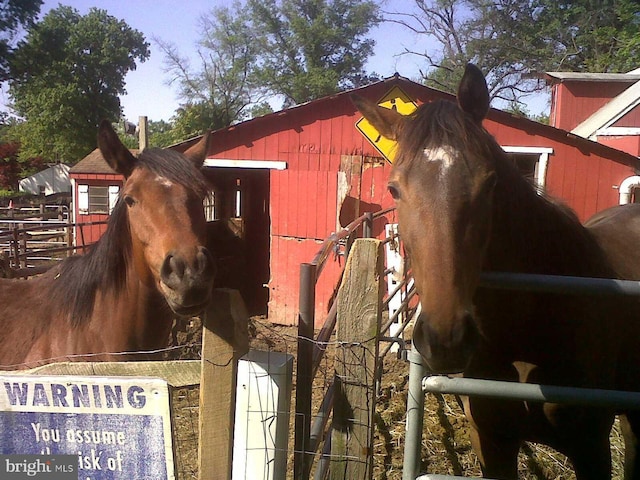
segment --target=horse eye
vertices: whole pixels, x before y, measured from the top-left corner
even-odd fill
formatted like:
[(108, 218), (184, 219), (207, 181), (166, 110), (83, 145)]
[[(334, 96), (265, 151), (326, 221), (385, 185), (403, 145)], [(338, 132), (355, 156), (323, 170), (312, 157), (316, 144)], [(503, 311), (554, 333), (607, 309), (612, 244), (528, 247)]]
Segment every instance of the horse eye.
[(136, 201), (134, 198), (129, 195), (125, 195), (123, 199), (127, 206), (131, 207), (135, 205)]
[(392, 184), (389, 184), (388, 186), (388, 190), (390, 194), (394, 200), (398, 200), (400, 196), (399, 192), (396, 186)]

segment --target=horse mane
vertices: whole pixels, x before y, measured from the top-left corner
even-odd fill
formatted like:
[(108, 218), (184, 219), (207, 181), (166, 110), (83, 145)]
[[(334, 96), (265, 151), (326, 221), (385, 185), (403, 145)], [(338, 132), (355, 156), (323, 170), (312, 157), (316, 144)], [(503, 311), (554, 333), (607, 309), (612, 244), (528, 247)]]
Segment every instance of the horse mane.
[[(486, 265), (485, 268), (550, 274), (607, 277), (613, 274), (601, 248), (570, 207), (546, 194), (525, 177), (496, 141), (493, 136), (454, 103), (445, 99), (420, 106), (413, 115), (411, 121), (405, 123), (401, 131), (396, 165), (408, 168), (418, 164), (423, 150), (432, 146), (447, 145), (472, 152), (476, 155), (490, 160), (497, 175), (493, 204), (493, 229), (502, 239), (503, 245), (496, 246), (495, 259), (522, 258), (522, 265)], [(504, 249), (513, 248), (513, 255), (505, 254)]]
[[(109, 218), (106, 231), (99, 240), (85, 255), (78, 255), (66, 259), (57, 270), (49, 292), (52, 302), (61, 314), (67, 315), (70, 319), (72, 326), (76, 327), (89, 321), (92, 315), (97, 292), (101, 289), (116, 294), (126, 288), (128, 266), (132, 257), (132, 245), (126, 205), (119, 198)], [(175, 151), (152, 148), (143, 151), (137, 159), (135, 168), (146, 168), (156, 174), (173, 182), (178, 183), (191, 190), (200, 197), (204, 197), (207, 191), (206, 181), (199, 169), (184, 156)]]
[(458, 147), (462, 142), (467, 149), (480, 152), (485, 156), (491, 155), (491, 135), (474, 121), (470, 116), (461, 111), (455, 103), (445, 100), (439, 100), (434, 102), (423, 104), (410, 117), (411, 121), (405, 123), (399, 134), (398, 151), (396, 158), (396, 165), (399, 166), (414, 159), (417, 154), (421, 154), (424, 149), (432, 146), (447, 145)]

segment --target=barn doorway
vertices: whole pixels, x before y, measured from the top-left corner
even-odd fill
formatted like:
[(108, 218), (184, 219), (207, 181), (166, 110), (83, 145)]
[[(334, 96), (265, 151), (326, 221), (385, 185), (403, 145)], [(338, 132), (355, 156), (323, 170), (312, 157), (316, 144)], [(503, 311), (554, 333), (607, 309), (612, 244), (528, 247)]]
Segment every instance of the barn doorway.
[(270, 247), (269, 170), (265, 168), (241, 168), (211, 167), (207, 165), (206, 174), (212, 186), (212, 191), (205, 203), (205, 213), (212, 228), (210, 232), (223, 243), (214, 244), (213, 249), (219, 265), (219, 287), (235, 288), (241, 291), (244, 300), (251, 315), (267, 314), (268, 285), (270, 274)]

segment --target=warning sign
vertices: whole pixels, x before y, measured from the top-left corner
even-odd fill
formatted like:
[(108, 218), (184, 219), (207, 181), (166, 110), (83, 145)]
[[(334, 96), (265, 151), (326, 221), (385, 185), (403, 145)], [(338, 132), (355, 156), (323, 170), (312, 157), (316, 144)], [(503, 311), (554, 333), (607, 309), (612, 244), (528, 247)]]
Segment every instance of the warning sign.
[(0, 455), (24, 456), (33, 455), (72, 455), (76, 458), (77, 478), (84, 480), (124, 480), (141, 479), (174, 480), (168, 389), (167, 383), (159, 379), (124, 377), (6, 376), (0, 376)]
[[(392, 163), (395, 156), (396, 142), (382, 136), (365, 118), (361, 118), (356, 124), (356, 127), (372, 144), (388, 161)], [(417, 109), (417, 105), (413, 101), (400, 87), (395, 86), (377, 102), (380, 106), (398, 111), (401, 115), (409, 115)]]

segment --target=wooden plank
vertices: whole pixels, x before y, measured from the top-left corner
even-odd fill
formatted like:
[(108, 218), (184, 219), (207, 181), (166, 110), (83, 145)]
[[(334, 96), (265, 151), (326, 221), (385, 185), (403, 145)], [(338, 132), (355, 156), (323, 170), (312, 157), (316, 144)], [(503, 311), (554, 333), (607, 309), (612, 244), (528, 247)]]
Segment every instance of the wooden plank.
[(377, 338), (379, 333), (381, 320), (381, 304), (383, 293), (383, 243), (374, 239), (358, 239), (354, 243), (345, 267), (345, 274), (337, 295), (337, 342), (340, 346), (336, 353), (336, 394), (334, 406), (330, 479), (335, 480), (370, 480), (372, 476), (373, 444), (373, 417), (375, 409), (375, 384), (377, 366), (378, 346)]
[(63, 362), (44, 365), (30, 369), (24, 370), (2, 371), (1, 375), (47, 375), (102, 376), (122, 376), (153, 377), (162, 378), (173, 387), (182, 387), (200, 384), (200, 373), (201, 369), (199, 360), (183, 360), (162, 362), (151, 361), (121, 362)]
[(213, 299), (203, 318), (203, 338), (201, 380), (200, 384), (199, 447), (198, 453), (199, 471), (199, 479), (204, 480), (216, 479), (231, 480), (232, 470), (233, 436), (235, 416), (235, 402), (238, 359), (248, 351), (248, 340), (247, 329), (248, 315), (239, 293), (234, 290), (218, 289), (213, 291)]

